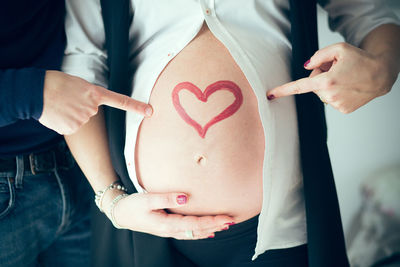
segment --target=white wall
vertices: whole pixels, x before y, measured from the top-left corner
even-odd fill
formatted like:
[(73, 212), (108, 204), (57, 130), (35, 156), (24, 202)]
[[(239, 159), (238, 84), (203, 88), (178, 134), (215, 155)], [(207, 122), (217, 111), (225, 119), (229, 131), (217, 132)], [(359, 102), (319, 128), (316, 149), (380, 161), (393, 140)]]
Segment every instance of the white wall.
[[(330, 106), (326, 106), (326, 112), (328, 128), (328, 144), (337, 190), (345, 233), (348, 231), (353, 215), (358, 208), (361, 202), (361, 197), (359, 186), (362, 180), (375, 171), (386, 166), (396, 164), (400, 164), (400, 79), (397, 80), (390, 93), (382, 97), (376, 99), (352, 113), (344, 115)], [(318, 14), (320, 48), (324, 47), (331, 44), (343, 41), (343, 39), (339, 34), (331, 32), (328, 27), (327, 20), (327, 13), (319, 7)], [(390, 1), (398, 16), (400, 13), (400, 1)]]

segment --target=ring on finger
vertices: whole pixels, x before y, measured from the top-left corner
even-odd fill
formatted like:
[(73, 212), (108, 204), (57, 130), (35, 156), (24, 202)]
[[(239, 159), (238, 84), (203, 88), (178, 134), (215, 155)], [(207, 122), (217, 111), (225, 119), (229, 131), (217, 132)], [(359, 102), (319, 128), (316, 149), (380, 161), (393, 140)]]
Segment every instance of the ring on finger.
[(193, 231), (191, 230), (186, 230), (185, 232), (185, 236), (188, 238), (193, 239), (194, 238), (193, 233)]

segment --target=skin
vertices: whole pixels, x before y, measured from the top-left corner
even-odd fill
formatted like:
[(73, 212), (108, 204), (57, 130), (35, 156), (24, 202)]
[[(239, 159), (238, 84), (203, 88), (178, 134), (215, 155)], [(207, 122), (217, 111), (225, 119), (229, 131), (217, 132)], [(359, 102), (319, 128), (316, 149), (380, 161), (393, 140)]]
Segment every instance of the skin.
[[(338, 44), (319, 51), (312, 58), (307, 68), (314, 71), (310, 77), (272, 89), (267, 95), (273, 94), (277, 97), (298, 93), (305, 93), (308, 88), (313, 88), (315, 93), (321, 93), (332, 106), (335, 102), (337, 107), (343, 112), (349, 112), (376, 97), (390, 90), (399, 72), (400, 56), (400, 31), (398, 26), (392, 25), (384, 25), (370, 32), (363, 41), (359, 49), (345, 44)], [(119, 201), (115, 208), (114, 213), (118, 223), (125, 228), (171, 238), (186, 239), (184, 232), (189, 229), (193, 229), (194, 239), (206, 238), (219, 229), (224, 229), (226, 224), (233, 221), (231, 217), (222, 215), (214, 216), (187, 216), (165, 213), (162, 209), (171, 208), (177, 211), (191, 203), (191, 197), (182, 192), (174, 193), (159, 193), (133, 194)], [(75, 157), (95, 191), (103, 189), (117, 179), (110, 160), (103, 115), (100, 108), (100, 112), (94, 116), (74, 134), (65, 137)], [(105, 196), (103, 204), (106, 208), (113, 198), (121, 193), (111, 189)], [(181, 195), (186, 195), (188, 201), (184, 204), (178, 204), (177, 197)], [(363, 82), (359, 85), (353, 82), (359, 76), (368, 79), (368, 83)], [(337, 95), (336, 100), (329, 98)]]
[[(136, 142), (135, 147), (127, 147), (125, 153), (128, 157), (128, 167), (134, 167), (139, 184), (149, 192), (185, 192), (190, 198), (190, 203), (178, 209), (167, 209), (175, 214), (200, 216), (222, 214), (231, 216), (236, 224), (258, 215), (262, 206), (262, 172), (265, 149), (265, 139), (258, 108), (258, 100), (251, 86), (225, 46), (211, 33), (205, 23), (196, 37), (170, 61), (160, 74), (152, 89), (149, 102), (154, 108), (153, 116), (142, 121), (138, 129), (137, 138), (128, 142)], [(197, 125), (197, 129), (192, 125)]]
[(340, 43), (332, 45), (317, 51), (305, 64), (305, 68), (312, 71), (309, 77), (288, 83), (273, 89), (267, 92), (267, 98), (270, 100), (281, 97), (297, 94), (312, 92), (318, 95), (322, 101), (330, 105), (334, 108), (345, 114), (353, 112), (373, 99), (386, 94), (390, 91), (397, 78), (400, 68), (400, 27), (392, 24), (386, 24), (376, 28), (367, 35), (362, 42), (359, 48), (346, 43)]
[[(250, 185), (241, 175), (237, 174), (243, 180), (247, 187), (258, 187), (261, 193), (255, 194), (253, 189), (251, 195), (240, 202), (241, 210), (246, 214), (241, 217), (224, 212), (228, 208), (232, 210), (237, 210), (238, 199), (236, 192), (234, 199), (224, 198), (223, 209), (220, 209), (221, 203), (215, 201), (222, 194), (211, 194), (215, 197), (202, 197), (210, 194), (207, 185), (204, 191), (194, 194), (188, 189), (189, 185), (182, 185), (162, 191), (158, 190), (150, 190), (145, 194), (135, 193), (121, 200), (115, 205), (114, 214), (117, 223), (124, 228), (164, 237), (171, 237), (177, 239), (191, 239), (186, 236), (185, 232), (189, 230), (193, 231), (193, 239), (203, 239), (213, 236), (215, 232), (225, 230), (233, 222), (237, 223), (258, 213), (261, 208), (262, 192), (258, 183)], [(240, 134), (230, 129), (237, 128), (236, 124), (231, 121), (240, 118), (247, 123), (240, 123), (244, 127), (255, 122), (249, 121), (248, 112), (252, 111), (258, 117), (257, 106), (243, 103), (240, 109), (231, 120), (224, 120), (210, 128), (205, 139), (199, 138), (195, 131), (185, 123), (176, 111), (170, 98), (173, 88), (185, 77), (201, 88), (205, 88), (210, 84), (221, 79), (227, 80), (235, 76), (235, 82), (242, 90), (244, 97), (250, 98), (251, 87), (246, 88), (244, 75), (236, 72), (236, 68), (232, 60), (227, 64), (220, 64), (221, 60), (230, 55), (223, 44), (215, 43), (216, 39), (210, 33), (199, 36), (196, 42), (192, 42), (180, 53), (175, 58), (164, 71), (168, 71), (172, 75), (178, 71), (186, 72), (183, 76), (178, 75), (169, 86), (159, 81), (171, 81), (171, 75), (160, 75), (158, 82), (159, 90), (153, 90), (159, 93), (166, 92), (165, 97), (161, 97), (159, 105), (150, 101), (155, 101), (154, 93), (149, 102), (154, 108), (154, 112), (151, 117), (143, 120), (143, 125), (159, 121), (156, 117), (169, 116), (170, 122), (182, 125), (178, 132), (172, 126), (172, 131), (178, 133), (187, 132), (192, 138), (195, 145), (212, 139), (211, 131), (215, 132), (220, 138), (214, 142), (227, 139), (226, 134), (220, 134), (219, 128), (224, 124), (231, 125), (231, 128), (221, 127), (234, 133), (229, 138), (244, 138), (250, 134), (244, 133)], [(118, 178), (114, 171), (110, 158), (103, 114), (100, 109), (99, 113), (91, 118), (89, 122), (82, 127), (74, 134), (64, 136), (76, 160), (95, 191), (102, 190)], [(210, 98), (207, 105), (221, 101), (223, 109), (235, 100), (233, 95), (226, 90), (222, 90)], [(102, 202), (106, 215), (110, 218), (109, 209), (111, 201), (122, 192), (115, 190), (108, 190)], [(186, 53), (190, 57), (183, 57), (189, 62), (193, 63), (193, 59), (198, 58), (196, 64), (192, 64), (196, 69), (189, 77), (184, 64), (179, 64), (177, 59)], [(199, 163), (208, 166), (216, 164), (215, 153), (208, 153), (206, 157), (200, 158)], [(218, 64), (212, 65), (198, 56), (207, 53)], [(168, 181), (170, 173), (160, 173), (154, 177), (160, 181)], [(225, 184), (220, 182), (227, 192), (231, 192), (230, 187), (235, 187), (236, 183)], [(179, 204), (177, 199), (181, 194), (186, 196), (186, 203)], [(207, 70), (207, 81), (203, 77), (198, 75), (198, 70)], [(225, 146), (232, 150), (238, 145), (225, 141)], [(233, 159), (223, 164), (235, 167), (237, 159)], [(185, 174), (177, 175), (173, 178), (187, 181)], [(217, 96), (221, 94), (226, 95), (229, 101), (224, 101)], [(231, 180), (230, 175), (225, 174), (220, 180)], [(164, 130), (159, 130), (151, 133), (165, 135)], [(203, 206), (205, 202), (208, 206), (201, 211), (196, 207)], [(202, 155), (203, 151), (191, 150), (192, 154), (198, 152)], [(189, 92), (181, 92), (180, 97), (184, 100), (184, 94)], [(147, 163), (152, 164), (155, 160), (151, 158)], [(190, 155), (188, 159), (197, 164)], [(190, 112), (190, 107), (185, 106), (186, 111)], [(188, 175), (200, 174), (192, 171)], [(226, 74), (221, 78), (221, 70)], [(150, 137), (147, 133), (141, 137)], [(254, 151), (251, 147), (252, 153), (245, 153), (254, 155)], [(238, 191), (242, 192), (244, 188), (240, 187)], [(223, 48), (227, 53), (220, 53)], [(247, 142), (254, 143), (253, 138)], [(162, 149), (161, 153), (169, 153)], [(216, 115), (211, 112), (211, 118)], [(222, 150), (226, 155), (226, 148)], [(203, 183), (204, 179), (197, 182)], [(209, 179), (208, 183), (214, 183)], [(196, 103), (200, 101), (193, 99)], [(168, 156), (167, 161), (172, 157)], [(251, 204), (252, 208), (247, 207)], [(171, 69), (174, 64), (175, 68)], [(212, 142), (209, 147), (213, 146)]]
[[(230, 81), (218, 81), (208, 86), (203, 93), (197, 86), (196, 86), (189, 82), (180, 83), (176, 85), (172, 93), (172, 98), (174, 106), (177, 111), (184, 121), (196, 129), (201, 138), (205, 138), (206, 133), (209, 127), (210, 127), (214, 124), (231, 116), (239, 109), (243, 101), (243, 98), (241, 90), (236, 84)], [(219, 90), (227, 90), (232, 93), (235, 97), (235, 101), (219, 114), (212, 119), (203, 127), (197, 122), (190, 117), (180, 103), (178, 92), (184, 89), (188, 90), (197, 96), (196, 97), (203, 102), (207, 102), (209, 96), (215, 92)]]
[(47, 71), (45, 76), (44, 87), (44, 100), (43, 111), (39, 121), (43, 125), (61, 134), (71, 134), (75, 132), (82, 126), (89, 121), (89, 119), (97, 113), (100, 105), (106, 105), (127, 111), (135, 112), (144, 116), (151, 116), (153, 108), (149, 105), (135, 100), (127, 96), (110, 91), (102, 87), (93, 85), (78, 77), (73, 76), (57, 71)]
[[(185, 216), (177, 214), (168, 214), (163, 209), (178, 209), (186, 206), (190, 201), (190, 196), (182, 192), (170, 192), (168, 193), (160, 193), (132, 194), (120, 201), (116, 205), (114, 213), (117, 220), (118, 224), (127, 229), (148, 233), (164, 237), (172, 237), (178, 239), (190, 239), (184, 234), (187, 229), (193, 229), (194, 239), (202, 239), (213, 236), (214, 232), (222, 230), (234, 220), (231, 217), (223, 215), (213, 216)], [(73, 135), (66, 135), (65, 138), (75, 158), (95, 192), (103, 189), (118, 179), (111, 162), (106, 135), (103, 111), (100, 107), (98, 114), (93, 117)], [(122, 193), (116, 190), (110, 190), (105, 194), (102, 204), (107, 216), (110, 218), (109, 207), (112, 200)], [(179, 196), (186, 196), (186, 203), (181, 203), (177, 202)]]

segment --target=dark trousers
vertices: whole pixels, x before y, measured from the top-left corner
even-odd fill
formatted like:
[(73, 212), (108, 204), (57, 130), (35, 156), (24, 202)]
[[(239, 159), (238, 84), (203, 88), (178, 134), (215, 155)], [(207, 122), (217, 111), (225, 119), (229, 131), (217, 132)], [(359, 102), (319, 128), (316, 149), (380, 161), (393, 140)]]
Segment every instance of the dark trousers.
[(93, 248), (93, 266), (100, 267), (143, 267), (214, 267), (282, 267), (308, 267), (307, 244), (289, 248), (269, 250), (259, 256), (255, 261), (250, 260), (253, 256), (257, 237), (257, 216), (244, 222), (231, 226), (229, 230), (217, 232), (214, 238), (199, 240), (179, 240), (157, 237), (152, 235), (124, 230), (118, 230), (112, 227), (108, 219), (95, 208), (93, 214), (94, 218), (93, 225), (94, 229)]
[(208, 267), (212, 266), (227, 267), (277, 267), (275, 266), (284, 267), (308, 267), (307, 252), (307, 245), (305, 244), (293, 247), (282, 249), (277, 249), (269, 250), (259, 256), (253, 261), (251, 260), (254, 253), (254, 249), (256, 245), (257, 235), (258, 215), (246, 221), (232, 226), (227, 230), (216, 233), (214, 238), (198, 240), (178, 240), (172, 239), (170, 240), (175, 252), (174, 258), (176, 259), (179, 267)]

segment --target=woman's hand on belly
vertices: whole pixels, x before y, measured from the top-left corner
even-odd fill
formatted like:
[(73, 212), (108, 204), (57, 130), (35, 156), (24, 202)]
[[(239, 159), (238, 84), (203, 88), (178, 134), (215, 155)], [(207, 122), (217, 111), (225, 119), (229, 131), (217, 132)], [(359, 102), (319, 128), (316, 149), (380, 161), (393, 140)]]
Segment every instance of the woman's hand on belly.
[[(178, 209), (185, 206), (189, 201), (188, 196), (182, 193), (135, 193), (119, 201), (114, 208), (114, 217), (116, 222), (123, 228), (135, 231), (142, 232), (162, 237), (171, 237), (177, 239), (201, 239), (213, 237), (215, 232), (228, 229), (233, 223), (233, 218), (224, 215), (208, 216), (188, 216), (177, 214), (169, 214), (163, 209)], [(105, 200), (109, 203), (121, 192), (110, 192)], [(189, 236), (191, 232), (193, 237)]]
[(126, 154), (130, 155), (128, 166), (135, 166), (134, 170), (139, 183), (147, 192), (184, 192), (190, 196), (190, 203), (183, 207), (167, 209), (172, 213), (191, 216), (215, 215), (220, 214), (232, 216), (236, 223), (246, 220), (260, 213), (263, 199), (263, 185), (262, 181), (265, 140), (257, 98), (249, 82), (224, 45), (216, 39), (205, 24), (200, 32), (164, 69), (157, 79), (150, 96), (149, 103), (155, 109), (151, 118), (145, 118), (141, 123), (137, 133), (136, 146), (127, 147)]

